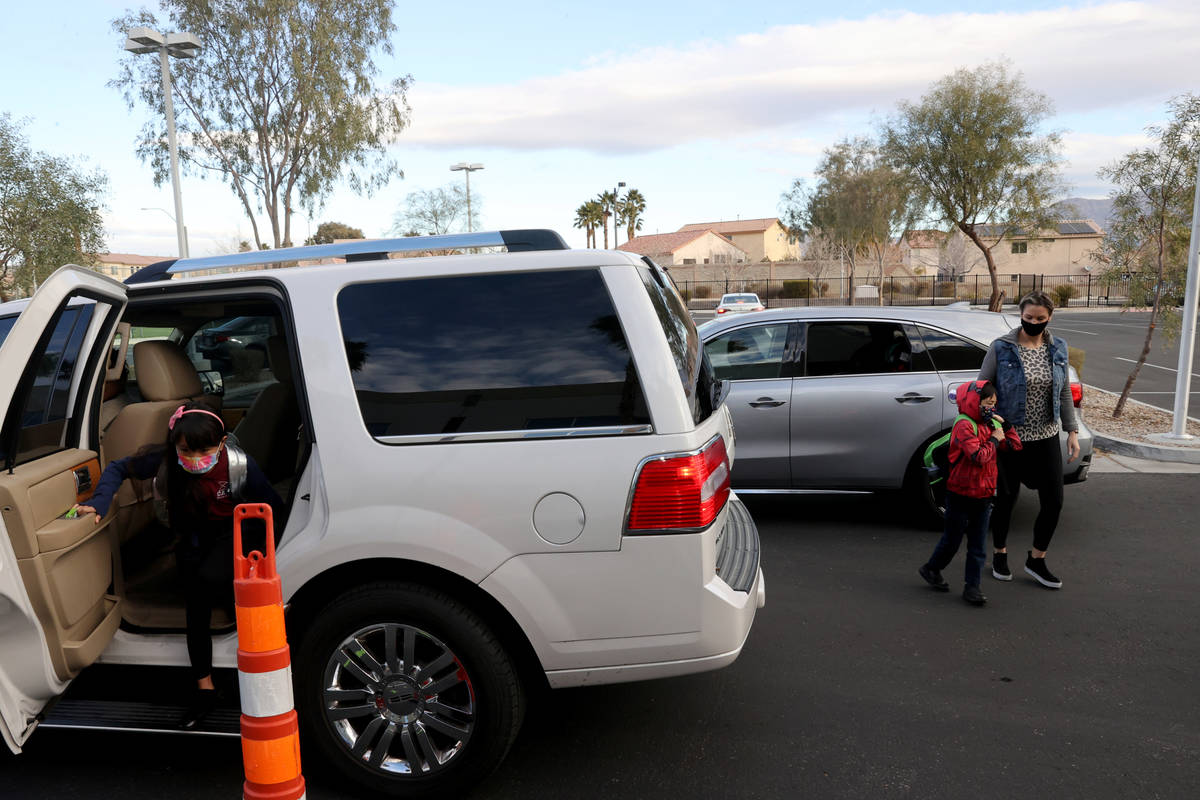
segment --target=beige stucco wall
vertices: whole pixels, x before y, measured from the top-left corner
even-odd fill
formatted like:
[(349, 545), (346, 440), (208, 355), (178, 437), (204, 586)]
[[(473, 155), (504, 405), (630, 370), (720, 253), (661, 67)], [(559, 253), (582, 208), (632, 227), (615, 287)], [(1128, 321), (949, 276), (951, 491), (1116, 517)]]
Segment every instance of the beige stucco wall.
[(753, 263), (761, 262), (765, 258), (771, 261), (793, 260), (800, 257), (800, 243), (789, 244), (787, 230), (777, 221), (764, 231), (760, 232), (735, 233), (729, 235), (733, 242), (747, 253), (749, 261)]
[[(1003, 277), (1011, 274), (1056, 276), (1085, 275), (1090, 272), (1084, 266), (1090, 266), (1093, 274), (1102, 266), (1094, 254), (1103, 238), (1097, 234), (1086, 236), (1065, 236), (1041, 239), (1004, 239), (991, 248), (998, 275)], [(978, 275), (987, 275), (986, 262), (975, 244), (956, 230), (946, 248), (959, 247), (961, 255), (960, 260), (971, 267), (957, 272), (969, 278)], [(925, 274), (937, 274), (939, 251), (922, 248), (908, 248), (902, 243), (905, 264), (930, 263), (935, 265), (932, 269), (926, 268)], [(1012, 253), (1013, 241), (1026, 243), (1026, 253)]]
[[(702, 236), (684, 245), (669, 256), (671, 265), (684, 265), (686, 260), (694, 260), (696, 265), (702, 266), (707, 264), (720, 267), (750, 260), (745, 252), (722, 237), (706, 231)], [(659, 264), (666, 264), (665, 260), (655, 259)]]

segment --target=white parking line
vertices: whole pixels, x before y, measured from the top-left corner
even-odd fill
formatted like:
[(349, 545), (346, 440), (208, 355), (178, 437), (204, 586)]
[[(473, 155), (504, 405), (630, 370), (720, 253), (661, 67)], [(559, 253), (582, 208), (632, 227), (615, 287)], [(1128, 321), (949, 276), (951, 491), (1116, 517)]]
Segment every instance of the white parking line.
[(1087, 335), (1091, 335), (1096, 336), (1101, 335), (1096, 332), (1084, 331), (1076, 329), (1063, 327), (1059, 326), (1055, 326), (1054, 331), (1065, 331)]
[[(1152, 367), (1158, 369), (1178, 373), (1177, 369), (1168, 367), (1164, 367), (1153, 364), (1147, 363), (1143, 366)], [(1121, 357), (1113, 357), (1117, 360), (1136, 364), (1137, 360)], [(1191, 373), (1192, 377), (1200, 377), (1198, 373)]]

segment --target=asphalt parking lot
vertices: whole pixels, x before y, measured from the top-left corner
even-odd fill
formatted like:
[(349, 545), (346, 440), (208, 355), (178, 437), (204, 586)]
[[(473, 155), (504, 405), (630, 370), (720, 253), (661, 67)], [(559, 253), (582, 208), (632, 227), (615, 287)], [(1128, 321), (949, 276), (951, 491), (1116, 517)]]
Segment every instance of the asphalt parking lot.
[[(890, 497), (751, 498), (748, 502), (761, 530), (768, 596), (742, 655), (729, 669), (678, 679), (556, 692), (535, 705), (507, 762), (472, 797), (507, 800), (547, 797), (596, 798), (823, 798), (958, 797), (1193, 798), (1200, 786), (1200, 723), (1195, 676), (1200, 650), (1194, 571), (1198, 548), (1193, 514), (1200, 475), (1112, 473), (1069, 488), (1062, 525), (1050, 551), (1051, 564), (1066, 584), (1060, 592), (1047, 591), (1021, 575), (1007, 585), (985, 578), (988, 607), (970, 608), (956, 593), (934, 593), (915, 574), (937, 537), (902, 521)], [(48, 730), (35, 733), (24, 756), (0, 758), (0, 797), (171, 798), (237, 797), (241, 781), (238, 741)], [(338, 782), (308, 768), (309, 798), (351, 798)], [(1014, 520), (1013, 550), (1021, 549), (1036, 506), (1025, 495)], [(945, 573), (959, 589), (962, 556)]]

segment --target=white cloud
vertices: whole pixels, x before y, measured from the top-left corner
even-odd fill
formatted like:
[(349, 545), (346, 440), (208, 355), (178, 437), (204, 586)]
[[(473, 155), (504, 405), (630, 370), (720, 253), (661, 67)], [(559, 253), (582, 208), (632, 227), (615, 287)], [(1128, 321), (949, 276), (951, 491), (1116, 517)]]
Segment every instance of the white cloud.
[(1072, 194), (1089, 196), (1107, 195), (1108, 185), (1099, 179), (1096, 173), (1102, 167), (1110, 164), (1132, 150), (1142, 147), (1150, 146), (1152, 142), (1146, 134), (1108, 135), (1089, 133), (1067, 133), (1063, 138), (1064, 178), (1072, 187)]
[(731, 140), (772, 130), (825, 125), (842, 115), (889, 111), (899, 99), (919, 97), (931, 82), (957, 68), (1004, 56), (1024, 72), (1030, 84), (1050, 95), (1061, 112), (1083, 112), (1131, 102), (1162, 102), (1171, 94), (1188, 88), (1196, 53), (1200, 51), (1200, 5), (1168, 2), (1126, 2), (1019, 13), (880, 14), (863, 19), (773, 27), (761, 33), (670, 48), (656, 48), (590, 62), (586, 68), (504, 85), (450, 86), (418, 83), (410, 93), (414, 120), (401, 142), (436, 147), (487, 146), (529, 150), (575, 148), (604, 153), (646, 152), (700, 139)]

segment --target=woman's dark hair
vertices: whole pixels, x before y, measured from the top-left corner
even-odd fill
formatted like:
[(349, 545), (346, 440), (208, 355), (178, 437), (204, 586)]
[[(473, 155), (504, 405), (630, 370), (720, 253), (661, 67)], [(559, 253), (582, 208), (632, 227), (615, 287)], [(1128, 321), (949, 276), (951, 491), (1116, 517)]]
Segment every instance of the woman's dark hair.
[(1054, 303), (1050, 296), (1043, 291), (1037, 290), (1027, 293), (1019, 302), (1019, 309), (1022, 313), (1027, 306), (1033, 305), (1043, 307), (1052, 315), (1054, 310)]
[(996, 396), (997, 392), (995, 386), (990, 381), (987, 382), (979, 389), (980, 399), (985, 400)]

